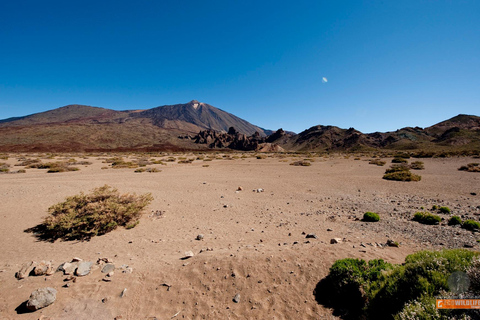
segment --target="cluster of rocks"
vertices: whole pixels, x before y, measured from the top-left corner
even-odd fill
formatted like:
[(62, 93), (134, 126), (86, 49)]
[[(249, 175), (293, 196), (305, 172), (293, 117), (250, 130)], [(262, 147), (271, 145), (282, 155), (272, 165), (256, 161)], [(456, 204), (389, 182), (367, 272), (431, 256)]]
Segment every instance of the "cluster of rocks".
[[(18, 272), (16, 272), (15, 276), (19, 281), (30, 276), (50, 276), (58, 272), (66, 276), (64, 280), (66, 283), (63, 287), (67, 288), (71, 286), (71, 283), (75, 283), (78, 277), (83, 277), (89, 275), (94, 267), (94, 263), (90, 261), (84, 261), (79, 258), (74, 258), (69, 262), (65, 262), (61, 264), (55, 269), (51, 261), (42, 261), (38, 263), (33, 261), (23, 264)], [(57, 290), (53, 288), (47, 287), (45, 288), (40, 288), (33, 291), (25, 305), (26, 308), (33, 311), (46, 307), (52, 304), (56, 299)], [(111, 260), (107, 258), (99, 258), (96, 263), (96, 268), (101, 268), (101, 273), (105, 275), (102, 280), (106, 282), (111, 282), (114, 274), (115, 266)], [(122, 265), (121, 268), (123, 273), (129, 273), (133, 272), (133, 269), (127, 265)]]
[(282, 137), (286, 134), (281, 128), (268, 137), (263, 137), (257, 132), (250, 136), (240, 133), (234, 128), (230, 126), (228, 132), (220, 132), (210, 129), (201, 131), (194, 137), (187, 137), (193, 140), (198, 144), (207, 144), (209, 148), (227, 148), (235, 150), (248, 151), (276, 152), (285, 151), (279, 146), (272, 143)]

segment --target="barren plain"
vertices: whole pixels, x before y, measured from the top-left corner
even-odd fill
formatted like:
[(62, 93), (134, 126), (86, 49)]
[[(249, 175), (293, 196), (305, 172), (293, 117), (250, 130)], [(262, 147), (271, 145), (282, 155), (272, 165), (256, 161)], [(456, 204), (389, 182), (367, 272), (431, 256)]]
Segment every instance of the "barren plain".
[[(445, 220), (439, 225), (422, 225), (411, 220), (415, 212), (430, 209), (433, 205), (448, 206), (453, 214), (478, 220), (480, 212), (480, 174), (458, 171), (459, 167), (479, 160), (465, 157), (418, 159), (424, 162), (425, 170), (414, 172), (423, 176), (420, 182), (398, 182), (381, 179), (391, 159), (383, 158), (388, 164), (383, 167), (370, 164), (366, 155), (356, 158), (337, 155), (311, 157), (311, 166), (293, 166), (289, 164), (306, 156), (273, 154), (258, 157), (248, 154), (217, 154), (213, 160), (198, 159), (186, 164), (178, 163), (178, 157), (197, 159), (195, 154), (173, 155), (177, 161), (146, 165), (162, 171), (136, 173), (133, 168), (114, 169), (103, 161), (112, 155), (70, 155), (91, 165), (77, 165), (79, 172), (49, 173), (40, 169), (26, 169), (25, 173), (0, 174), (0, 319), (337, 319), (334, 311), (318, 303), (313, 295), (318, 282), (325, 277), (335, 260), (349, 257), (367, 259), (381, 258), (393, 263), (402, 263), (406, 255), (424, 249), (476, 247), (480, 234), (447, 225), (449, 214), (440, 214)], [(151, 193), (154, 198), (136, 227), (128, 230), (121, 228), (87, 241), (43, 241), (25, 230), (41, 223), (49, 207), (72, 195), (105, 185), (115, 187), (122, 193)], [(94, 262), (90, 275), (68, 282), (61, 271), (49, 276), (30, 276), (18, 281), (14, 275), (23, 264), (32, 261), (51, 261), (55, 267), (76, 257)], [(20, 307), (34, 289), (50, 286), (58, 291), (55, 303), (32, 313), (24, 313)], [(100, 271), (103, 257), (113, 262), (117, 268), (109, 281), (103, 281), (104, 276)], [(10, 165), (11, 172), (24, 168), (16, 165), (22, 155), (11, 154), (4, 162)], [(380, 222), (370, 223), (360, 220), (366, 211), (377, 212), (381, 218)], [(385, 246), (388, 239), (399, 242), (399, 247)], [(193, 251), (194, 257), (183, 259), (187, 251)], [(127, 160), (137, 159), (137, 155), (122, 155)], [(341, 238), (340, 243), (330, 244), (331, 238)], [(157, 155), (155, 159), (167, 159), (168, 155)], [(313, 232), (317, 238), (305, 238)], [(66, 157), (61, 155), (44, 162)], [(203, 240), (195, 240), (201, 233)]]

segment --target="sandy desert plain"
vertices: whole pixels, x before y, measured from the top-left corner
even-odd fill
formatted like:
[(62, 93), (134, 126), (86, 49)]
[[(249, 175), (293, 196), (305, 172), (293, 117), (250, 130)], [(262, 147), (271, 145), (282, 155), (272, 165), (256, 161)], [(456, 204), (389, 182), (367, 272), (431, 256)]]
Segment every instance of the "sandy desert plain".
[[(91, 163), (74, 172), (50, 173), (40, 169), (26, 169), (26, 173), (0, 174), (0, 319), (337, 319), (334, 311), (318, 303), (314, 294), (317, 285), (328, 273), (330, 266), (338, 259), (349, 257), (367, 259), (381, 258), (393, 263), (402, 263), (406, 255), (425, 249), (476, 247), (480, 234), (446, 225), (446, 221), (436, 226), (423, 225), (411, 220), (416, 211), (436, 205), (449, 207), (455, 215), (477, 218), (480, 213), (480, 174), (460, 171), (458, 167), (479, 160), (465, 157), (418, 159), (424, 162), (426, 169), (416, 172), (423, 177), (420, 182), (402, 182), (382, 180), (383, 175), (391, 160), (383, 167), (369, 164), (369, 155), (347, 157), (343, 155), (310, 156), (311, 166), (293, 166), (288, 164), (307, 156), (291, 154), (267, 154), (260, 160), (252, 153), (239, 154), (206, 154), (214, 160), (199, 159), (187, 164), (168, 162), (146, 166), (158, 168), (161, 172), (134, 173), (135, 169), (113, 169), (103, 161), (112, 155), (57, 155), (50, 161), (73, 158)], [(135, 229), (120, 228), (87, 241), (43, 241), (25, 230), (41, 223), (49, 207), (83, 191), (88, 192), (107, 183), (123, 193), (150, 194), (154, 197)], [(91, 274), (68, 282), (61, 271), (49, 276), (30, 276), (18, 281), (14, 275), (27, 261), (51, 261), (55, 268), (75, 257), (94, 263)], [(56, 302), (33, 313), (23, 313), (21, 306), (36, 288), (52, 287), (57, 290)], [(116, 269), (109, 282), (104, 281), (98, 260), (103, 258), (114, 262)], [(24, 168), (16, 165), (22, 157), (33, 158), (45, 156), (10, 154), (3, 162), (10, 164), (11, 173)], [(366, 211), (379, 212), (381, 219), (378, 223), (364, 223), (361, 219)], [(173, 156), (197, 159), (198, 154), (173, 154)], [(399, 242), (399, 247), (384, 246), (388, 239)], [(188, 250), (194, 252), (194, 257), (182, 260)], [(138, 159), (139, 155), (122, 155), (127, 160)], [(341, 243), (331, 244), (331, 238), (342, 238)], [(165, 159), (172, 155), (150, 156), (155, 159)], [(318, 238), (305, 238), (313, 232)], [(204, 235), (203, 240), (196, 240), (198, 234)]]

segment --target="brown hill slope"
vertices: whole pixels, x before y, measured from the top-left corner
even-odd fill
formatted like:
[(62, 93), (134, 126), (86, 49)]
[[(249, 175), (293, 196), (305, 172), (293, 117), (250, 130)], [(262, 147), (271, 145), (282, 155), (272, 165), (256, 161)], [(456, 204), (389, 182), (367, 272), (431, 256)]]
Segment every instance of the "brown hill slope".
[(147, 110), (116, 111), (102, 108), (79, 105), (71, 105), (29, 116), (0, 120), (0, 151), (77, 151), (100, 150), (150, 150), (205, 149), (206, 146), (195, 145), (192, 141), (178, 139), (178, 135), (195, 134), (202, 130), (211, 129), (218, 131), (225, 131), (232, 126), (242, 133), (251, 134), (257, 131), (264, 136), (263, 130), (233, 115), (209, 105), (194, 100), (186, 104), (181, 104), (170, 106), (163, 106)]
[(459, 115), (457, 116), (424, 129), (417, 127), (406, 127), (393, 132), (388, 132), (384, 133), (378, 132), (367, 134), (362, 133), (353, 128), (347, 129), (343, 129), (333, 126), (314, 126), (296, 135), (289, 136), (285, 140), (276, 142), (286, 150), (305, 151), (344, 151), (367, 150), (381, 149), (402, 150), (430, 150), (434, 151), (447, 150), (464, 151), (462, 150), (480, 151), (480, 117), (467, 115)]

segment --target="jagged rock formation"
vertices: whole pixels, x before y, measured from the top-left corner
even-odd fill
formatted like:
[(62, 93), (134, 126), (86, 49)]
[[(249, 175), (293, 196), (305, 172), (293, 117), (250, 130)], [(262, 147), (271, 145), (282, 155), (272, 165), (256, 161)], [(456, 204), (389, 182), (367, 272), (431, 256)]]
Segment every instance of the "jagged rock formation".
[(268, 137), (263, 137), (257, 132), (250, 136), (238, 132), (234, 127), (230, 127), (228, 132), (220, 132), (213, 130), (207, 130), (201, 131), (193, 138), (196, 144), (205, 144), (210, 148), (227, 148), (235, 150), (248, 151), (256, 151), (269, 152), (284, 151), (281, 147), (272, 143), (285, 135), (285, 133), (281, 128)]

